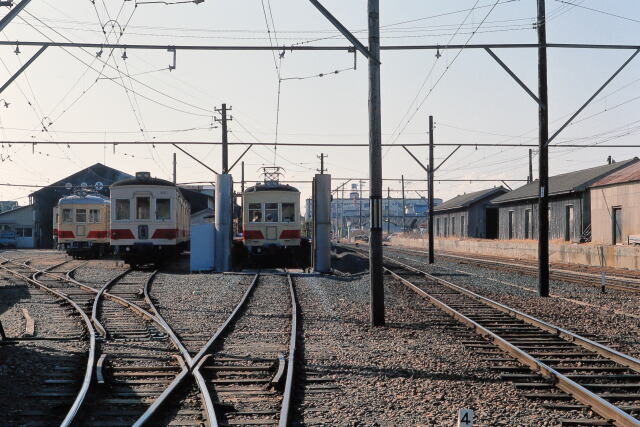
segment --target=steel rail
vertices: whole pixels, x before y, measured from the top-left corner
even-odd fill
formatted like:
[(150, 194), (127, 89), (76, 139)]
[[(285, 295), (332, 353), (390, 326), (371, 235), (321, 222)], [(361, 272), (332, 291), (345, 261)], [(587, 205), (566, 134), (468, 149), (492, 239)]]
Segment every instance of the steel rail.
[[(385, 267), (385, 271), (415, 292), (460, 322), (472, 327), (479, 335), (490, 338), (491, 342), (523, 364), (552, 382), (556, 387), (572, 396), (578, 401), (590, 407), (606, 420), (614, 420), (617, 425), (627, 427), (640, 425), (640, 421), (604, 399), (519, 348), (453, 308), (437, 298), (429, 294), (411, 282)], [(550, 327), (557, 331), (557, 335), (567, 333), (569, 338), (564, 335), (564, 339), (578, 344), (587, 343), (595, 349), (604, 350), (613, 356), (622, 360), (636, 364), (640, 361), (565, 330), (552, 326), (547, 323), (467, 290), (442, 279), (437, 278), (423, 271), (393, 259), (386, 257), (388, 261), (412, 272), (423, 275), (430, 280), (484, 303), (498, 310), (512, 315), (517, 313), (519, 319), (545, 330), (553, 332), (542, 326)], [(579, 338), (574, 341), (572, 337)]]
[(132, 268), (121, 273), (115, 277), (109, 280), (97, 293), (94, 298), (92, 309), (91, 319), (94, 324), (99, 331), (102, 336), (106, 339), (108, 335), (107, 331), (101, 323), (98, 318), (98, 310), (100, 302), (102, 296), (113, 284), (132, 271)]
[(291, 328), (289, 352), (286, 379), (279, 421), (279, 427), (287, 427), (289, 424), (289, 420), (292, 402), (292, 395), (293, 389), (297, 341), (297, 326), (298, 314), (296, 294), (293, 279), (290, 273), (287, 276), (291, 299)]
[(606, 420), (613, 420), (617, 425), (625, 427), (638, 427), (640, 421), (609, 402), (570, 379), (556, 370), (530, 355), (488, 329), (459, 312), (438, 299), (430, 295), (406, 279), (385, 268), (392, 276), (445, 312), (460, 322), (472, 327), (478, 334), (487, 338), (498, 347), (535, 372), (539, 373), (544, 377), (553, 382), (556, 387), (572, 396), (578, 401), (590, 407)]
[(218, 427), (217, 418), (215, 414), (215, 409), (213, 401), (207, 387), (206, 382), (200, 370), (200, 369), (209, 357), (211, 355), (206, 355), (201, 358), (199, 363), (193, 368), (192, 373), (197, 383), (201, 393), (203, 400), (205, 404), (205, 408), (207, 415), (208, 427)]
[[(62, 427), (66, 427), (72, 424), (82, 405), (88, 393), (89, 388), (91, 384), (95, 362), (96, 346), (96, 333), (91, 321), (84, 311), (70, 298), (64, 294), (46, 286), (37, 280), (36, 275), (39, 273), (34, 273), (31, 278), (20, 273), (7, 268), (4, 264), (11, 261), (3, 257), (6, 261), (0, 264), (0, 268), (9, 273), (27, 282), (37, 286), (53, 294), (69, 303), (78, 313), (83, 320), (89, 334), (89, 350), (85, 373), (81, 387), (72, 405), (61, 424)], [(62, 263), (57, 266), (64, 264)]]

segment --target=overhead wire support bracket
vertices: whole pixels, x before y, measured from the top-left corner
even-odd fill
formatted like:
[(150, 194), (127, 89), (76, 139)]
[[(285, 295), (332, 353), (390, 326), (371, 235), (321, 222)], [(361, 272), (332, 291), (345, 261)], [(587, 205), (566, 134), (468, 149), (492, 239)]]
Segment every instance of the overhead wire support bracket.
[(0, 94), (18, 78), (46, 49), (47, 47), (46, 45), (41, 47), (38, 51), (13, 74), (6, 83), (3, 84), (0, 88)]
[(611, 76), (580, 108), (549, 138), (545, 144), (547, 147), (581, 112), (604, 90), (615, 78), (640, 52), (640, 48), (638, 48)]
[(245, 155), (253, 146), (253, 144), (252, 144), (248, 146), (244, 151), (231, 166), (230, 168), (229, 166), (228, 172), (230, 172)]
[(425, 166), (409, 149), (404, 145), (402, 145), (402, 148), (419, 164), (425, 172), (429, 173), (428, 167)]
[(218, 175), (218, 172), (213, 169), (199, 159), (194, 156), (174, 143), (172, 143), (173, 146), (181, 151), (192, 159), (194, 160), (203, 166), (210, 171), (217, 175)]
[(0, 31), (3, 31), (8, 24), (29, 4), (31, 0), (22, 0), (21, 2), (10, 10), (8, 14), (3, 17), (0, 21)]
[(543, 108), (547, 109), (547, 106), (543, 105), (540, 100), (527, 86), (499, 57), (488, 47), (485, 50), (523, 89), (531, 98)]
[(172, 47), (167, 49), (168, 52), (172, 52), (173, 54), (173, 64), (169, 65), (168, 69), (171, 71), (175, 70), (177, 66), (177, 52), (175, 48)]
[(458, 145), (440, 164), (436, 167), (434, 168), (434, 172), (436, 171), (450, 158), (462, 147), (462, 145)]
[[(371, 59), (371, 53), (368, 48), (357, 39), (345, 26), (340, 23), (338, 19), (333, 16), (318, 0), (309, 0), (327, 19), (342, 34), (346, 39), (352, 43), (354, 47), (364, 55), (367, 59)], [(372, 58), (376, 63), (380, 64), (379, 58)]]

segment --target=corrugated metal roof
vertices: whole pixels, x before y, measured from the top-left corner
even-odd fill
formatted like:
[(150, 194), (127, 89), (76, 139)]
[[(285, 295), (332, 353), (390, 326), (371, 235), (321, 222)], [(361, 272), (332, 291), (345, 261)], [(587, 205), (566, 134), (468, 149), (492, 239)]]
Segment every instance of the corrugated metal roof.
[[(584, 191), (595, 182), (625, 167), (638, 162), (639, 158), (635, 158), (615, 163), (599, 166), (549, 177), (549, 196), (578, 192)], [(519, 200), (538, 199), (538, 180), (535, 181), (496, 198), (492, 202), (497, 204)]]
[(640, 162), (638, 162), (625, 167), (622, 169), (599, 180), (590, 187), (604, 186), (607, 185), (627, 183), (636, 181), (640, 181)]
[(460, 195), (455, 197), (434, 208), (434, 212), (465, 208), (472, 204), (490, 196), (495, 196), (508, 192), (508, 190), (501, 186)]

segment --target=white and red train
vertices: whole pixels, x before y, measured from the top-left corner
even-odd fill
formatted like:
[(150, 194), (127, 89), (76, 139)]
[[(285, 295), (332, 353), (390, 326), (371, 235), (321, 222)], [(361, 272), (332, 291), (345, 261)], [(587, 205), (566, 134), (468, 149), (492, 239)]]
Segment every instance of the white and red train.
[(158, 263), (176, 255), (188, 248), (190, 239), (190, 205), (183, 197), (178, 187), (171, 182), (151, 177), (148, 172), (138, 172), (135, 178), (126, 179), (113, 183), (110, 188), (110, 200), (97, 195), (80, 194), (63, 197), (54, 210), (55, 226), (58, 245), (64, 247), (68, 254), (77, 258), (101, 256), (112, 251), (120, 255), (125, 262), (133, 267), (152, 262)]

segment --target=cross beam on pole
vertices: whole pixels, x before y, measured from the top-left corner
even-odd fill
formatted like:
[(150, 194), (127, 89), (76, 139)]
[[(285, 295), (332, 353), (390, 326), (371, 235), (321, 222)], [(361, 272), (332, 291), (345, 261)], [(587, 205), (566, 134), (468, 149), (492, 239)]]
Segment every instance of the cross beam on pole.
[(419, 164), (425, 172), (429, 173), (429, 169), (410, 151), (405, 145), (402, 145), (402, 148)]
[(450, 158), (461, 148), (461, 145), (459, 145), (436, 167), (435, 166), (434, 172), (435, 172)]
[(504, 62), (489, 48), (485, 48), (486, 52), (511, 76), (522, 88), (529, 96), (533, 98), (535, 102), (539, 104), (545, 109), (547, 107), (542, 105), (539, 99), (528, 87)]
[(9, 13), (3, 17), (0, 21), (0, 31), (3, 31), (8, 24), (29, 4), (31, 0), (22, 0), (19, 4), (9, 11)]
[(500, 181), (510, 190), (513, 190), (512, 187), (511, 187), (503, 180)]
[[(343, 36), (353, 44), (354, 48), (361, 52), (367, 59), (372, 59), (371, 54), (367, 47), (362, 44), (345, 26), (341, 24), (339, 20), (332, 15), (318, 0), (309, 0), (327, 19), (333, 25), (338, 29)], [(373, 59), (379, 63), (378, 57)]]
[(228, 170), (230, 172), (245, 155), (253, 146), (253, 144), (250, 144), (245, 150), (231, 166)]
[(36, 59), (46, 50), (47, 46), (42, 46), (38, 51), (13, 74), (5, 84), (0, 87), (0, 94), (17, 79)]
[(216, 171), (200, 160), (183, 149), (176, 144), (174, 142), (172, 145), (197, 162), (215, 174), (219, 174)]
[(605, 89), (608, 85), (640, 52), (640, 49), (638, 49), (629, 57), (599, 89), (577, 110), (548, 140), (545, 145), (548, 145), (552, 141), (573, 121), (595, 98), (601, 91)]

